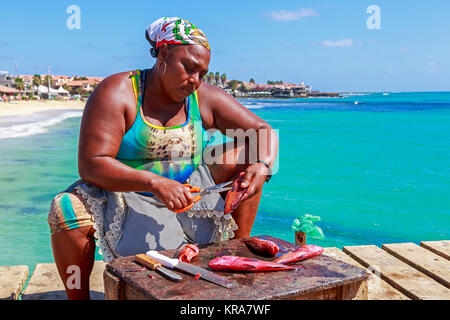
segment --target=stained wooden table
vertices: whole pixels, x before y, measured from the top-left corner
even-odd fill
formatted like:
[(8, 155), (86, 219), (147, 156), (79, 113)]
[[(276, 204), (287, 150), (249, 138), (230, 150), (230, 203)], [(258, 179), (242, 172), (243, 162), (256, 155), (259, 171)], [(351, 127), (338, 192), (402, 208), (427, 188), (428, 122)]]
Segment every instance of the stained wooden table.
[[(134, 260), (134, 256), (118, 258), (107, 264), (104, 273), (105, 299), (112, 300), (140, 300), (144, 299), (173, 300), (246, 300), (277, 299), (336, 299), (340, 300), (359, 299), (367, 299), (367, 280), (370, 274), (363, 269), (325, 255), (321, 255), (295, 264), (304, 266), (301, 269), (283, 271), (242, 273), (232, 272), (217, 272), (217, 274), (227, 277), (236, 288), (228, 289), (200, 279), (194, 280), (192, 276), (180, 271), (175, 271), (184, 278), (178, 282), (170, 281), (153, 271), (144, 268)], [(251, 252), (244, 243), (239, 240), (231, 240), (199, 247), (201, 254), (190, 263), (209, 270), (207, 263), (217, 256), (226, 255), (234, 255), (271, 261), (275, 258), (265, 258)], [(281, 250), (278, 256), (290, 249), (298, 248), (298, 245), (270, 236), (257, 236), (257, 237), (270, 240), (278, 244)], [(170, 257), (174, 257), (175, 250), (158, 251)]]

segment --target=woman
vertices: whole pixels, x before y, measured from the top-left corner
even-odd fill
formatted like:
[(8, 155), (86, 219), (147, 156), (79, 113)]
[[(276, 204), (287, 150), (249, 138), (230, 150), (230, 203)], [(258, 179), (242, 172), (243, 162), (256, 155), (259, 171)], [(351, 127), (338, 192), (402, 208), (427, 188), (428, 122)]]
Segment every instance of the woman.
[[(96, 239), (103, 252), (105, 262), (120, 256), (143, 253), (151, 249), (159, 250), (172, 249), (189, 242), (201, 244), (249, 236), (257, 211), (264, 182), (270, 178), (270, 168), (274, 163), (278, 147), (277, 137), (269, 125), (219, 88), (203, 83), (202, 79), (207, 73), (211, 55), (208, 42), (203, 32), (188, 21), (177, 18), (160, 18), (147, 28), (146, 37), (152, 46), (150, 54), (157, 59), (154, 67), (148, 70), (119, 73), (106, 78), (95, 90), (86, 104), (80, 130), (78, 165), (81, 179), (53, 199), (48, 219), (52, 235), (51, 240), (54, 257), (69, 299), (89, 299), (89, 278), (94, 261)], [(223, 215), (224, 201), (220, 194), (204, 196), (191, 210), (178, 214), (172, 212), (192, 203), (193, 197), (183, 183), (205, 188), (237, 178), (242, 173), (244, 177), (241, 187), (248, 189), (239, 207), (230, 215)], [(207, 134), (208, 129), (217, 129), (237, 140), (229, 129), (240, 129), (256, 133), (256, 142), (227, 143), (226, 148), (208, 147)], [(66, 273), (67, 268), (74, 265), (80, 267), (81, 287), (68, 286), (67, 281), (71, 274)], [(257, 159), (250, 161), (252, 150)]]

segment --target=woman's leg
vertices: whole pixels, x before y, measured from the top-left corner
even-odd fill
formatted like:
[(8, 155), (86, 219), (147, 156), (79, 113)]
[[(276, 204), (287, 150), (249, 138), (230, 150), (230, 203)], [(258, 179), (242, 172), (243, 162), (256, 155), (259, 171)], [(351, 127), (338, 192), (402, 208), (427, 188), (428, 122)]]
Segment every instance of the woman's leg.
[[(230, 142), (215, 148), (211, 153), (211, 158), (214, 158), (213, 164), (208, 165), (208, 167), (216, 184), (236, 179), (241, 172), (245, 171), (249, 164), (249, 152), (248, 143), (238, 145), (234, 142)], [(242, 238), (250, 236), (253, 225), (258, 209), (262, 193), (262, 190), (252, 197), (242, 201), (238, 207), (232, 212), (232, 216), (238, 226), (238, 230), (235, 231), (235, 238)]]
[(51, 239), (51, 243), (55, 262), (66, 291), (68, 300), (85, 300), (90, 299), (89, 292), (89, 280), (95, 258), (95, 244), (93, 223), (89, 210), (88, 205), (84, 203), (80, 195), (71, 193), (62, 193), (55, 197), (51, 205), (48, 220), (52, 232)]
[(91, 226), (87, 226), (79, 228), (65, 231), (55, 232), (51, 237), (51, 241), (54, 258), (60, 276), (64, 284), (68, 300), (89, 300), (89, 281), (95, 258), (95, 243), (93, 235), (95, 229)]

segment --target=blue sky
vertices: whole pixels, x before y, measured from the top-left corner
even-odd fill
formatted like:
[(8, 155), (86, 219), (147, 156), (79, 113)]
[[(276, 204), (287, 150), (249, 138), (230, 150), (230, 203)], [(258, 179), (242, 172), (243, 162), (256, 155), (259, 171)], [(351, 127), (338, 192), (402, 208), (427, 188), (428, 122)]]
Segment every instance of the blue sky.
[[(270, 79), (298, 83), (303, 81), (314, 89), (324, 91), (450, 91), (450, 2), (443, 0), (418, 1), (384, 0), (272, 1), (228, 0), (166, 1), (42, 0), (38, 1), (3, 1), (0, 10), (0, 69), (14, 73), (16, 62), (20, 74), (46, 73), (49, 63), (53, 74), (67, 75), (106, 76), (117, 72), (153, 66), (154, 60), (149, 53), (149, 46), (144, 37), (145, 27), (161, 16), (178, 16), (193, 22), (206, 33), (212, 48), (210, 71), (226, 72), (228, 78), (247, 81), (251, 78), (263, 83)], [(80, 7), (81, 29), (69, 30), (65, 24), (70, 15), (66, 11), (71, 4)], [(365, 11), (371, 4), (380, 7), (381, 29), (369, 30), (366, 23), (370, 15)]]

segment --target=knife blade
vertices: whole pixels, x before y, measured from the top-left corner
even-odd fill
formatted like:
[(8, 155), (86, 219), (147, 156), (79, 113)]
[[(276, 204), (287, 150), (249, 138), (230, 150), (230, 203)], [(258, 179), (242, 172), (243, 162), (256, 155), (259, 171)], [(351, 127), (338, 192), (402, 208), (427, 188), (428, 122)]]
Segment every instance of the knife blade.
[(200, 278), (226, 288), (233, 288), (233, 284), (228, 280), (224, 277), (218, 275), (205, 269), (198, 267), (188, 263), (180, 262), (176, 259), (172, 259), (168, 257), (161, 254), (154, 250), (149, 250), (146, 254), (160, 263), (164, 266), (173, 269), (178, 269), (190, 274), (195, 275), (200, 274)]
[(182, 278), (181, 276), (169, 270), (164, 267), (157, 261), (153, 259), (145, 254), (137, 254), (135, 257), (136, 262), (137, 262), (149, 268), (150, 269), (159, 273), (168, 279), (176, 282), (181, 280)]

